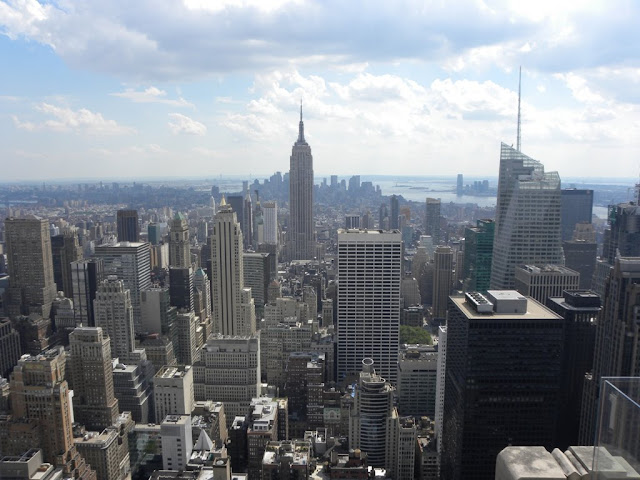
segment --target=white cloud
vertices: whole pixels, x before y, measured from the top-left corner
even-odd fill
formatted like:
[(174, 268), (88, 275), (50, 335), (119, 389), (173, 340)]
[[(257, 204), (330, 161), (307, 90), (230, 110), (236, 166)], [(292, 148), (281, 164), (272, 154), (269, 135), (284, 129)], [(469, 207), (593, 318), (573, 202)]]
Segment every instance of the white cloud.
[(175, 134), (185, 134), (203, 136), (207, 133), (207, 129), (205, 125), (186, 116), (178, 113), (170, 113), (169, 116), (172, 120), (168, 124), (171, 130)]
[(110, 95), (122, 98), (128, 99), (135, 103), (156, 103), (180, 107), (194, 107), (194, 105), (183, 98), (173, 99), (167, 98), (167, 92), (156, 87), (151, 86), (141, 91), (128, 88), (123, 92), (111, 93)]
[(113, 120), (105, 119), (101, 113), (96, 113), (84, 108), (77, 110), (73, 110), (70, 108), (57, 106), (47, 103), (42, 103), (35, 106), (35, 110), (50, 118), (40, 123), (28, 121), (21, 121), (17, 116), (13, 116), (14, 123), (17, 128), (29, 131), (44, 130), (49, 130), (61, 132), (71, 132), (98, 135), (117, 135), (134, 133), (135, 129), (126, 126), (122, 126)]

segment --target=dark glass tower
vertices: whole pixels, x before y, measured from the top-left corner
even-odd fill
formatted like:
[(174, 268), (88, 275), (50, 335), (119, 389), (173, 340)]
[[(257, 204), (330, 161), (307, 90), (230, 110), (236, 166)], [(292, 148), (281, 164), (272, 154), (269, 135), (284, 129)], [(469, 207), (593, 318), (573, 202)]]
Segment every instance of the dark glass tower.
[(138, 214), (137, 210), (117, 210), (117, 234), (118, 242), (122, 242), (126, 241), (131, 242), (139, 242), (140, 233), (138, 221)]

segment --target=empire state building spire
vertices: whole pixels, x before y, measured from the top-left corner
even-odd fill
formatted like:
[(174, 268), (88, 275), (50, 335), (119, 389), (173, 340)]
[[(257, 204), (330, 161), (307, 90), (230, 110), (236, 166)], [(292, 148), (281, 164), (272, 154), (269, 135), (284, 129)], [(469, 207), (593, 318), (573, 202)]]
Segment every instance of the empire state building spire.
[(299, 129), (299, 133), (298, 138), (296, 144), (299, 145), (305, 145), (307, 144), (304, 137), (304, 127), (302, 111), (302, 101), (301, 99), (300, 108), (300, 114)]

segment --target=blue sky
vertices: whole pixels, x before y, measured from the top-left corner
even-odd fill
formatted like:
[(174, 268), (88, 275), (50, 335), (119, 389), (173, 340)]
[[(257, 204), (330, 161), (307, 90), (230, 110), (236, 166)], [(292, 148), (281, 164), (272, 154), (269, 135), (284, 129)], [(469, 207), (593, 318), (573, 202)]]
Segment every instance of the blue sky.
[(152, 1), (0, 0), (0, 179), (127, 178), (235, 174), (256, 176), (288, 170), (291, 146), (296, 137), (299, 102), (303, 100), (306, 135), (312, 149), (316, 174), (497, 175), (500, 141), (515, 143), (516, 129), (518, 66), (523, 65), (522, 150), (564, 177), (638, 177), (640, 165), (640, 3), (633, 1), (414, 1), (200, 0)]

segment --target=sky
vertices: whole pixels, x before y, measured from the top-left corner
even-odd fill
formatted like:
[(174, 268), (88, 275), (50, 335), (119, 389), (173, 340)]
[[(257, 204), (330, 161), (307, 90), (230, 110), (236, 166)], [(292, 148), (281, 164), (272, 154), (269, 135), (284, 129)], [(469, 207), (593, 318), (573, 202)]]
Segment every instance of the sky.
[(497, 175), (501, 142), (516, 144), (518, 92), (518, 67), (522, 66), (522, 151), (565, 177), (639, 177), (640, 167), (640, 2), (633, 0), (448, 1), (376, 0), (125, 0), (0, 0), (0, 181), (177, 177), (240, 175), (252, 178), (288, 171), (291, 146), (296, 141), (301, 101), (307, 142), (311, 145), (316, 175)]

